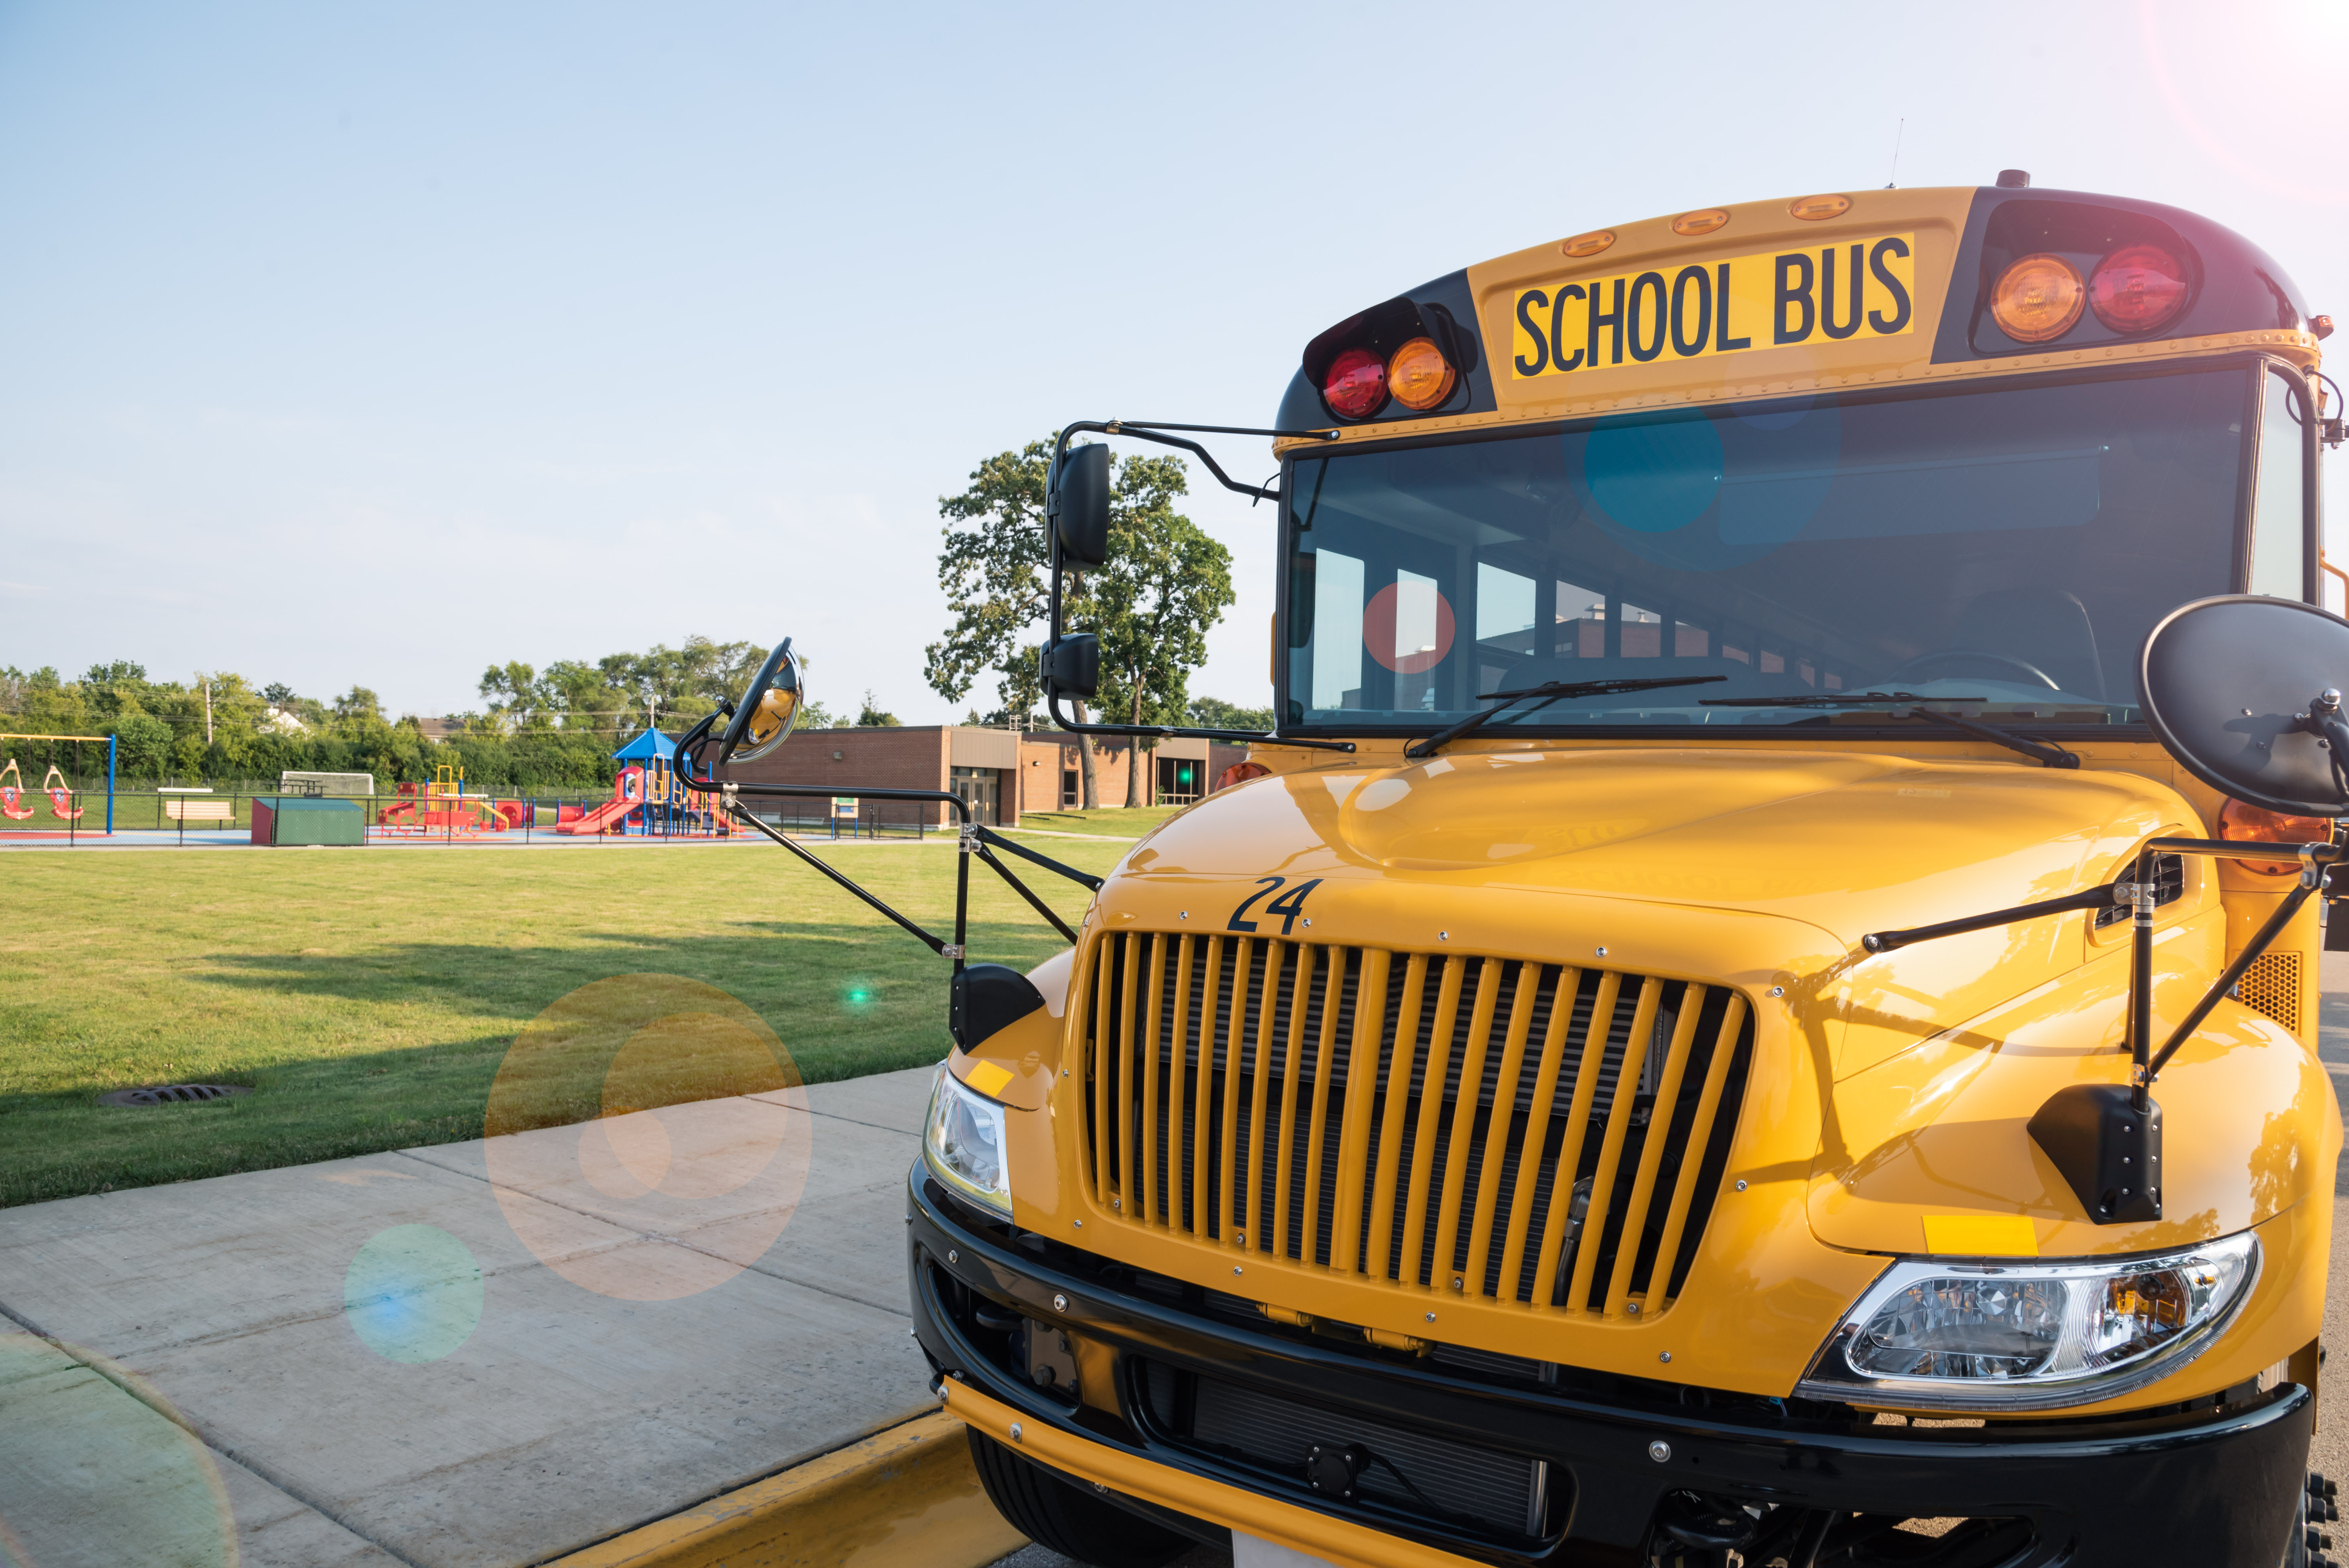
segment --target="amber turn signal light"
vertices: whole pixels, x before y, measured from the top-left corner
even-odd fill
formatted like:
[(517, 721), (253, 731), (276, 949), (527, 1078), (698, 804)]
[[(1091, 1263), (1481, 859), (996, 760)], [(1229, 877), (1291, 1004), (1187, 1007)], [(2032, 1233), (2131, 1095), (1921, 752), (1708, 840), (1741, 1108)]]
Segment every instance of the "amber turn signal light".
[(1840, 216), (1850, 209), (1852, 202), (1848, 196), (1838, 194), (1821, 194), (1802, 198), (1789, 204), (1789, 212), (1794, 218), (1806, 221), (1820, 221)]
[(1578, 259), (1595, 255), (1605, 251), (1615, 242), (1617, 237), (1613, 231), (1602, 230), (1586, 232), (1570, 238), (1561, 243), (1562, 253), (1568, 257)]
[[(2325, 819), (2285, 815), (2230, 799), (2222, 809), (2218, 824), (2218, 836), (2224, 841), (2249, 843), (2298, 843), (2328, 841), (2332, 834), (2332, 823)], [(2296, 859), (2278, 861), (2249, 861), (2236, 862), (2245, 870), (2264, 874), (2282, 875), (2296, 872), (2300, 868)]]
[(1457, 379), (1455, 371), (1431, 337), (1422, 336), (1408, 340), (1397, 349), (1386, 364), (1386, 387), (1396, 400), (1413, 411), (1427, 411), (1439, 407), (1453, 391)]
[(2062, 335), (2078, 322), (2086, 304), (2086, 288), (2077, 270), (2060, 256), (2044, 253), (2024, 256), (2007, 267), (1992, 288), (1991, 307), (1995, 323), (2013, 339), (2025, 343), (2045, 343)]
[(1685, 213), (1672, 220), (1671, 227), (1675, 234), (1692, 236), (1712, 232), (1726, 225), (1731, 216), (1728, 211), (1717, 208)]

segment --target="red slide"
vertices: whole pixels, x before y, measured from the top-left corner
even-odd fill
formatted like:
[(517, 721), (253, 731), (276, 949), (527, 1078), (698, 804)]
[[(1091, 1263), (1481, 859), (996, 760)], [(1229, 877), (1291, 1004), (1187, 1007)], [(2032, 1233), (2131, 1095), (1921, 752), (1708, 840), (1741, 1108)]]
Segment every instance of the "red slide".
[(640, 802), (630, 799), (616, 799), (605, 802), (574, 820), (559, 824), (556, 830), (566, 835), (595, 834), (609, 830), (618, 825), (627, 813), (636, 810)]

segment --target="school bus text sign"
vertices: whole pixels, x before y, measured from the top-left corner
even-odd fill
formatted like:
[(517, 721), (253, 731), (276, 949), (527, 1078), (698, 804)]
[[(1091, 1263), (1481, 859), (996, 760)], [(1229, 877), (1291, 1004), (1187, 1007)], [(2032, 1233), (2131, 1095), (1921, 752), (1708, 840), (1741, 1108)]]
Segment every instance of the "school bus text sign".
[(1512, 367), (1516, 380), (1583, 374), (1625, 365), (1704, 358), (1757, 349), (1909, 334), (1915, 326), (1914, 234), (1894, 234), (1803, 249), (1793, 249), (1519, 290), (1514, 299)]

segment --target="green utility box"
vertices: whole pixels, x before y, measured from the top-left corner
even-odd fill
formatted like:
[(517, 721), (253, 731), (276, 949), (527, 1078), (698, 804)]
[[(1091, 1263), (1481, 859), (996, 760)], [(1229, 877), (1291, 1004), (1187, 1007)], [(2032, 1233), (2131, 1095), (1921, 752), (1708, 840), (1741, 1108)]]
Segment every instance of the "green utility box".
[(295, 796), (257, 797), (253, 800), (251, 842), (258, 846), (362, 846), (365, 842), (365, 820), (361, 804), (354, 799)]

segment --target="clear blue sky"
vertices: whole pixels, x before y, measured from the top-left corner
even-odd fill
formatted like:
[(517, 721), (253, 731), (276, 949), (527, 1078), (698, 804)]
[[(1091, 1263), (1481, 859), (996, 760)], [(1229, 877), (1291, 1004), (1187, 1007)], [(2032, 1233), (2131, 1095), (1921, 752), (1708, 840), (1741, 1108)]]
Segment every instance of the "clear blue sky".
[[(322, 696), (361, 682), (400, 712), (465, 710), (485, 664), (593, 656), (688, 635), (799, 641), (833, 706), (868, 686), (908, 722), (959, 716), (921, 682), (921, 646), (943, 629), (936, 507), (981, 458), (1083, 416), (1267, 422), (1306, 337), (1357, 307), (1475, 260), (1590, 227), (1724, 201), (1885, 184), (1901, 119), (1900, 184), (1979, 184), (2016, 165), (2044, 185), (2136, 194), (2205, 212), (2261, 242), (2324, 310), (2349, 318), (2349, 173), (2337, 112), (2349, 10), (2338, 0), (2102, 5), (1180, 7), (0, 4), (0, 665), (138, 659), (160, 676), (225, 668)], [(1266, 702), (1271, 517), (1216, 491), (1191, 511), (1234, 550), (1241, 593), (1194, 691)], [(1273, 466), (1253, 441), (1226, 448), (1242, 472)]]

